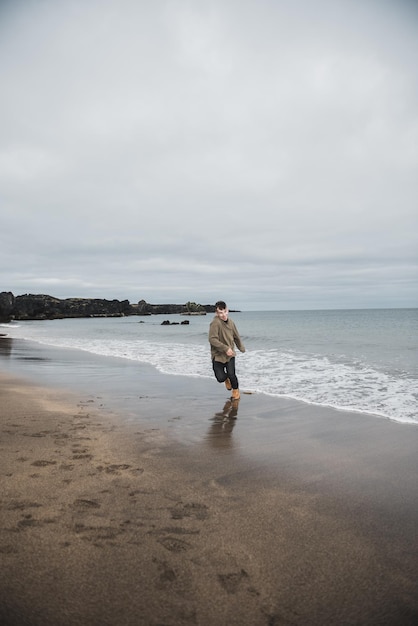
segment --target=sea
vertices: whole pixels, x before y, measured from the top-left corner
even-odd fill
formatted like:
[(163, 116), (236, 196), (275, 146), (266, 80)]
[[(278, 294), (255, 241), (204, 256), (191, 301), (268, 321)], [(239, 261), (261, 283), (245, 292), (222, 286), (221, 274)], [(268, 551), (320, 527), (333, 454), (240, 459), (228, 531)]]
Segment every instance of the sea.
[[(297, 400), (305, 403), (384, 418), (403, 424), (418, 425), (418, 309), (366, 309), (362, 310), (266, 311), (244, 311), (229, 313), (237, 326), (246, 348), (245, 353), (237, 352), (236, 367), (242, 391)], [(146, 364), (169, 376), (213, 379), (207, 331), (213, 314), (200, 316), (158, 315), (142, 317), (133, 316), (116, 318), (84, 318), (37, 321), (18, 321), (0, 325), (0, 333), (12, 339), (34, 343), (40, 347), (53, 346), (69, 352), (82, 351), (105, 358)]]

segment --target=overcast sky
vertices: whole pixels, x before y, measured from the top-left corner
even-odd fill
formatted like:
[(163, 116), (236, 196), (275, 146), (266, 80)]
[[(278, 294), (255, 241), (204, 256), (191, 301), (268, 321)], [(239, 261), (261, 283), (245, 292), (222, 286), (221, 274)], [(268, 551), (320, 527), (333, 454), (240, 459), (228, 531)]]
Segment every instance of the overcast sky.
[(224, 298), (232, 309), (302, 309), (418, 306), (418, 1), (407, 0), (0, 0), (0, 291), (49, 294), (58, 297), (93, 297), (178, 304), (190, 300), (206, 304)]

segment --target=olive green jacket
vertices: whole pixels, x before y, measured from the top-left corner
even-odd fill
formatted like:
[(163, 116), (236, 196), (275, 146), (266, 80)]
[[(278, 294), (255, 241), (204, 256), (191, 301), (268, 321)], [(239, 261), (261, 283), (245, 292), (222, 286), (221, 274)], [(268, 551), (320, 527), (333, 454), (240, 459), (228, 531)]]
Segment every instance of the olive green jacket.
[(230, 317), (226, 322), (215, 316), (210, 325), (209, 332), (209, 341), (211, 348), (211, 359), (224, 363), (228, 362), (231, 357), (227, 356), (226, 352), (230, 348), (234, 350), (234, 343), (241, 352), (245, 352), (245, 347), (241, 339), (235, 324)]

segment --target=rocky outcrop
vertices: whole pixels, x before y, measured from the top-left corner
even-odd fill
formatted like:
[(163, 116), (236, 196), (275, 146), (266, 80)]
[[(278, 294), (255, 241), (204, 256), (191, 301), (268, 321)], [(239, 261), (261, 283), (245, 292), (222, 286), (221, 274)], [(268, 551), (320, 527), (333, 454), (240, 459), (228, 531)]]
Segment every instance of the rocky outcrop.
[(173, 314), (179, 314), (186, 310), (185, 305), (169, 304), (149, 304), (144, 300), (140, 300), (137, 305), (131, 305), (132, 309), (132, 314), (140, 315)]
[(26, 294), (14, 298), (14, 306), (12, 311), (9, 311), (13, 318), (18, 320), (51, 319), (83, 317), (114, 316), (122, 316), (129, 312), (130, 308), (129, 300), (121, 301), (115, 300), (71, 298), (62, 300), (48, 295), (38, 294), (40, 295)]
[[(33, 320), (90, 317), (117, 317), (135, 315), (140, 316), (162, 314), (166, 315), (175, 314), (190, 314), (189, 304), (150, 304), (141, 299), (137, 304), (132, 304), (127, 300), (122, 301), (101, 299), (79, 298), (60, 299), (47, 295), (39, 294), (35, 295), (31, 294), (20, 295), (15, 297), (11, 292), (1, 292), (0, 297), (0, 322), (8, 322), (12, 320)], [(211, 305), (196, 305), (200, 307), (200, 312), (213, 312), (215, 308)]]
[(0, 323), (10, 321), (13, 317), (15, 299), (14, 295), (10, 292), (0, 292)]
[(214, 312), (215, 309), (213, 305), (194, 305), (199, 308), (198, 314), (190, 310), (190, 303), (182, 304), (153, 304), (147, 303), (144, 299), (135, 304), (131, 305), (133, 315), (155, 315), (159, 314), (168, 315), (173, 315), (177, 314), (186, 315), (192, 315), (196, 314), (203, 315), (209, 312)]

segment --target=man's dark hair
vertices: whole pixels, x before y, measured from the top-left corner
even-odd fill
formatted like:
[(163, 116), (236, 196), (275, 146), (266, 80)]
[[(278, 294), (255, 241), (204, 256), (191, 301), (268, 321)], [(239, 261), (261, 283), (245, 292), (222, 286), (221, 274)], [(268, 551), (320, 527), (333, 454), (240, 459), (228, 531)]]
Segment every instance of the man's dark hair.
[(225, 302), (223, 301), (217, 301), (215, 305), (215, 309), (220, 309), (222, 310), (227, 308), (227, 306)]

